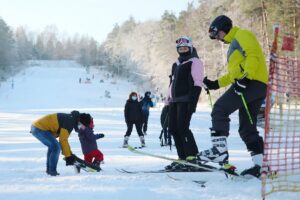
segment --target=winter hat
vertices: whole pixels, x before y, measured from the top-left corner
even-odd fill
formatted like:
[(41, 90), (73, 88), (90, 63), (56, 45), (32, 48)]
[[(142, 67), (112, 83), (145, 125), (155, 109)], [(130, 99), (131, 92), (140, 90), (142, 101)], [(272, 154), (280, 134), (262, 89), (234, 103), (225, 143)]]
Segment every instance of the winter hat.
[(91, 121), (92, 123), (92, 118), (90, 114), (86, 113), (81, 113), (80, 116), (80, 123), (84, 125), (86, 127), (90, 127)]
[(149, 96), (150, 98), (151, 93), (152, 92), (148, 91), (146, 92), (145, 93), (145, 97)]

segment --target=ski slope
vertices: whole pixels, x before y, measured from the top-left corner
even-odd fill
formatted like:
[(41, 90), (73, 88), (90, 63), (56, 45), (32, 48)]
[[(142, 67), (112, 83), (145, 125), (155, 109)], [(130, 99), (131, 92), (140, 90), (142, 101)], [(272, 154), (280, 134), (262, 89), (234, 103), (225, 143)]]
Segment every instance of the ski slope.
[[(35, 61), (33, 65), (14, 77), (14, 87), (12, 88), (11, 79), (1, 84), (0, 91), (0, 200), (7, 200), (84, 200), (94, 199), (109, 200), (131, 200), (135, 199), (146, 200), (162, 199), (167, 200), (194, 200), (198, 199), (233, 200), (250, 200), (261, 199), (261, 182), (255, 179), (244, 182), (231, 180), (217, 173), (170, 173), (173, 177), (182, 178), (183, 182), (170, 179), (166, 174), (122, 174), (115, 169), (122, 168), (130, 170), (148, 170), (161, 169), (170, 162), (163, 160), (134, 154), (121, 147), (126, 129), (123, 114), (123, 107), (130, 91), (144, 91), (133, 83), (121, 79), (115, 80), (107, 77), (107, 72), (93, 69), (88, 73), (74, 62), (68, 61)], [(99, 173), (85, 173), (76, 174), (71, 166), (66, 167), (61, 155), (58, 166), (59, 177), (53, 177), (46, 175), (45, 170), (46, 148), (29, 133), (30, 124), (38, 118), (46, 114), (58, 112), (69, 112), (75, 109), (84, 112), (88, 112), (94, 117), (95, 131), (105, 133), (105, 138), (98, 140), (98, 145), (105, 157), (105, 163), (101, 166), (103, 170)], [(157, 107), (151, 110), (145, 151), (171, 157), (176, 159), (176, 151), (174, 146), (171, 152), (168, 147), (160, 147), (158, 138), (161, 130), (159, 119), (161, 108)], [(236, 114), (232, 115), (231, 134), (228, 141), (230, 152), (230, 162), (235, 165), (241, 170), (252, 164), (250, 157), (237, 133), (238, 125), (237, 116)], [(210, 125), (210, 109), (208, 105), (199, 105), (197, 113), (193, 117), (191, 127), (200, 150), (210, 147), (209, 129)], [(79, 141), (76, 133), (72, 132), (69, 140), (73, 153), (82, 157)], [(270, 199), (297, 199), (297, 193), (279, 193), (270, 195)], [(139, 141), (135, 129), (128, 143), (134, 146), (139, 146)], [(190, 179), (207, 181), (205, 188), (190, 181)], [(84, 82), (87, 77), (91, 79), (91, 83), (79, 83), (79, 77)], [(105, 91), (110, 91), (111, 98), (105, 97)]]

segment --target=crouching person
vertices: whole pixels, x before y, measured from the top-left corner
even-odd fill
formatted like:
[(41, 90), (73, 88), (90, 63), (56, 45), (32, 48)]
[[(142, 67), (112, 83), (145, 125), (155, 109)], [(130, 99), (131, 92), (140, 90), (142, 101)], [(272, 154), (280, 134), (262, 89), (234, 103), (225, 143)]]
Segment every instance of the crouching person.
[(104, 137), (104, 134), (94, 134), (94, 124), (93, 119), (90, 114), (82, 113), (81, 112), (80, 117), (79, 128), (78, 135), (81, 145), (82, 151), (84, 155), (84, 160), (89, 163), (94, 165), (97, 167), (101, 170), (100, 165), (100, 163), (104, 160), (104, 156), (102, 152), (98, 149), (97, 142), (96, 140)]
[[(47, 115), (43, 117), (32, 123), (31, 130), (32, 135), (38, 139), (42, 143), (48, 147), (47, 155), (46, 168), (46, 173), (52, 176), (56, 176), (60, 174), (57, 171), (57, 165), (59, 157), (60, 152), (62, 149), (62, 153), (65, 157), (66, 165), (73, 165), (75, 161), (75, 155), (72, 154), (68, 140), (69, 136), (74, 128), (78, 132), (78, 124), (80, 113), (77, 111), (73, 111), (69, 114), (65, 113), (56, 113)], [(56, 138), (58, 138), (58, 142)]]

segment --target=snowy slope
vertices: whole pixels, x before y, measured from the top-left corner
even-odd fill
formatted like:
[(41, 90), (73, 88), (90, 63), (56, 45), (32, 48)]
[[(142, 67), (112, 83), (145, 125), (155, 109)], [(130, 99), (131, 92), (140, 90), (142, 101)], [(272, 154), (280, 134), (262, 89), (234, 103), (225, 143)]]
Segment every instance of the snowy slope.
[[(173, 173), (172, 176), (185, 179), (207, 180), (206, 188), (188, 181), (175, 181), (168, 178), (166, 174), (122, 174), (114, 169), (123, 168), (132, 170), (145, 169), (160, 169), (169, 163), (168, 161), (136, 155), (126, 149), (120, 148), (126, 128), (123, 116), (123, 107), (130, 91), (139, 90), (138, 86), (125, 80), (117, 80), (117, 84), (113, 84), (114, 80), (106, 78), (107, 72), (92, 70), (89, 74), (74, 62), (66, 61), (43, 61), (36, 64), (14, 77), (14, 88), (11, 87), (11, 80), (1, 84), (0, 91), (0, 200), (21, 200), (25, 199), (36, 200), (65, 199), (80, 200), (99, 199), (108, 200), (120, 199), (125, 200), (139, 199), (148, 200), (159, 199), (170, 200), (183, 199), (187, 200), (204, 199), (210, 199), (223, 200), (227, 199), (246, 200), (261, 199), (260, 194), (261, 184), (259, 180), (252, 180), (245, 182), (235, 181), (227, 179), (222, 175), (215, 173)], [(105, 163), (102, 167), (103, 171), (99, 173), (87, 173), (75, 174), (72, 167), (66, 167), (61, 155), (57, 170), (62, 174), (57, 177), (48, 177), (45, 172), (45, 166), (46, 148), (29, 133), (31, 122), (48, 113), (61, 112), (69, 112), (74, 109), (91, 113), (94, 118), (96, 132), (104, 132), (106, 137), (98, 141), (99, 148), (105, 155)], [(171, 152), (167, 147), (160, 148), (158, 138), (161, 129), (159, 122), (160, 108), (156, 108), (151, 111), (149, 122), (149, 130), (146, 139), (146, 151), (176, 158), (176, 152), (174, 148)], [(208, 129), (210, 125), (210, 108), (206, 105), (201, 105), (194, 117), (191, 126), (196, 138), (199, 149), (205, 149), (210, 147)], [(229, 139), (230, 161), (240, 169), (250, 166), (251, 160), (237, 133), (237, 115), (232, 118), (231, 135)], [(70, 137), (71, 150), (80, 157), (82, 155), (77, 135), (74, 131)], [(289, 193), (273, 194), (270, 199), (296, 199), (297, 194)], [(129, 142), (134, 146), (139, 146), (137, 134), (133, 132)], [(79, 77), (85, 82), (86, 76), (92, 80), (90, 84), (79, 84)], [(110, 91), (112, 98), (105, 98), (105, 90)]]

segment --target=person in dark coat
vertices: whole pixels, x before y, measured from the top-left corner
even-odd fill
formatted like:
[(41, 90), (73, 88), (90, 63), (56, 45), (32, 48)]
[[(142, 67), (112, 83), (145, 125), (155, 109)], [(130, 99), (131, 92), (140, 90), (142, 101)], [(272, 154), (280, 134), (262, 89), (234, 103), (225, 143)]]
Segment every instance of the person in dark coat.
[(152, 100), (151, 99), (151, 93), (152, 92), (148, 91), (145, 93), (145, 97), (142, 99), (141, 103), (142, 103), (143, 119), (142, 127), (143, 133), (145, 136), (147, 133), (148, 122), (150, 111), (149, 113), (150, 107), (154, 107), (154, 104)]
[[(176, 43), (176, 49), (179, 56), (175, 63), (173, 63), (170, 78), (170, 83), (167, 98), (165, 103), (169, 106), (168, 113), (169, 111), (168, 130), (172, 134), (176, 147), (179, 160), (186, 160), (187, 157), (192, 156), (196, 156), (198, 153), (198, 148), (191, 130), (190, 129), (190, 123), (193, 114), (196, 110), (197, 104), (201, 91), (204, 69), (202, 61), (200, 60), (196, 50), (192, 44), (192, 38), (185, 36), (177, 38)], [(174, 162), (164, 168), (168, 170), (183, 170), (187, 166)]]
[(98, 148), (96, 140), (104, 137), (104, 134), (94, 134), (93, 127), (94, 129), (94, 124), (93, 119), (90, 114), (82, 113), (80, 115), (79, 128), (78, 135), (81, 145), (82, 151), (84, 155), (84, 160), (99, 167), (100, 167), (100, 163), (104, 160), (104, 156), (103, 154)]
[(169, 117), (168, 116), (169, 106), (167, 105), (165, 105), (162, 110), (160, 117), (160, 121), (162, 129), (161, 132), (161, 134), (159, 138), (161, 142), (161, 146), (163, 146), (172, 145), (171, 134), (169, 133), (168, 126)]
[(127, 125), (127, 129), (124, 139), (123, 147), (126, 148), (128, 147), (128, 141), (132, 131), (133, 127), (134, 124), (135, 126), (141, 142), (141, 146), (145, 148), (145, 144), (144, 135), (142, 131), (142, 120), (143, 116), (141, 103), (137, 101), (138, 97), (138, 96), (136, 92), (131, 92), (127, 101), (125, 105), (124, 113), (125, 119), (125, 121)]

